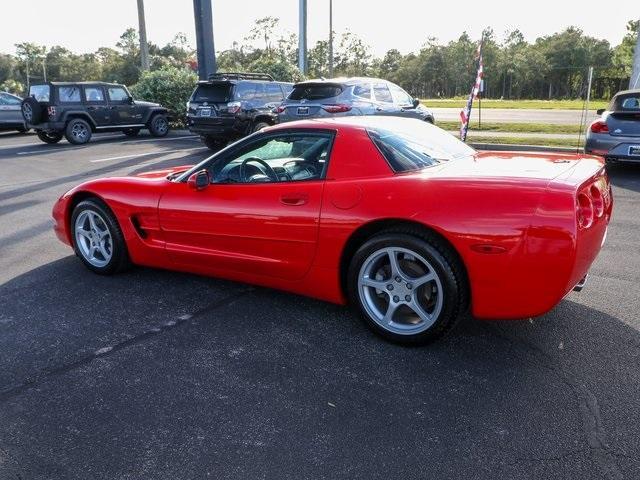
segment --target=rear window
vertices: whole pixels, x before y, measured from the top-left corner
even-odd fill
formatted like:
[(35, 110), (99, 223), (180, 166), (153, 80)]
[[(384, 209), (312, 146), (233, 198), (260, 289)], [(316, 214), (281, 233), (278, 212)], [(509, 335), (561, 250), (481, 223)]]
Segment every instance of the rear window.
[(371, 128), (367, 130), (370, 137), (395, 172), (404, 172), (418, 170), (438, 164), (442, 162), (473, 155), (475, 150), (461, 142), (452, 135), (438, 128), (423, 122), (416, 123), (407, 128), (408, 124), (403, 124), (402, 132), (379, 128)]
[(39, 102), (50, 102), (50, 89), (49, 85), (32, 85), (29, 90), (29, 96), (33, 97)]
[(288, 98), (292, 100), (300, 100), (304, 99), (309, 100), (315, 100), (335, 97), (341, 94), (343, 90), (341, 86), (337, 85), (310, 85), (307, 84), (303, 85), (296, 85)]
[(631, 112), (640, 112), (640, 93), (634, 93), (632, 94), (625, 94), (614, 98), (613, 103), (609, 108), (610, 110), (620, 112), (628, 111)]
[(219, 83), (221, 84), (203, 85), (199, 85), (194, 94), (193, 100), (197, 102), (208, 102), (217, 103), (228, 102), (231, 84), (225, 83)]

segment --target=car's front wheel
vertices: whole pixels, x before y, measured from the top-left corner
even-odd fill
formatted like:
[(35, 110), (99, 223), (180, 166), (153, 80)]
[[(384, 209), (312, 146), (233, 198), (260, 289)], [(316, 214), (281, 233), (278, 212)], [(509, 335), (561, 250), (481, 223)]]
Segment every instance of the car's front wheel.
[(434, 236), (420, 237), (401, 232), (390, 232), (373, 237), (358, 249), (350, 265), (348, 281), (349, 296), (352, 303), (358, 307), (366, 324), (375, 332), (392, 341), (404, 344), (422, 344), (442, 336), (456, 324), (461, 307), (464, 303), (461, 273), (448, 249)]
[(59, 142), (63, 137), (63, 133), (53, 132), (38, 131), (37, 134), (38, 138), (43, 142), (49, 144), (55, 144)]
[(226, 140), (209, 136), (202, 136), (201, 139), (204, 144), (210, 149), (214, 151), (220, 150), (226, 146), (228, 142)]
[(162, 114), (156, 114), (151, 120), (148, 127), (150, 132), (152, 136), (157, 137), (163, 137), (167, 135), (169, 131), (169, 125), (168, 120), (166, 116)]
[(87, 121), (76, 117), (68, 122), (65, 131), (65, 137), (69, 143), (76, 145), (86, 144), (91, 138), (92, 134), (91, 127)]
[(124, 237), (116, 218), (105, 203), (96, 198), (82, 201), (73, 209), (70, 226), (72, 234), (74, 250), (76, 254), (89, 269), (100, 274), (112, 274), (127, 268), (130, 264)]

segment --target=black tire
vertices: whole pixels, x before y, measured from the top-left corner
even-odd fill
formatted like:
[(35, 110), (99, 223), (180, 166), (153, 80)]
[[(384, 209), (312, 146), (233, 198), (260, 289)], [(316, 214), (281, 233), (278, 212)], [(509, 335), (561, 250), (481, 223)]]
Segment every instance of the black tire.
[(94, 264), (86, 257), (78, 243), (75, 233), (72, 236), (73, 247), (76, 254), (89, 270), (102, 275), (111, 275), (125, 270), (131, 267), (131, 264), (123, 234), (117, 220), (109, 208), (104, 202), (97, 198), (91, 198), (82, 201), (77, 204), (73, 210), (70, 222), (70, 231), (75, 232), (76, 221), (81, 214), (86, 211), (96, 212), (103, 220), (110, 234), (112, 247), (110, 260), (104, 266), (98, 266)]
[(51, 133), (42, 131), (38, 131), (37, 134), (38, 138), (45, 143), (50, 144), (55, 144), (59, 142), (63, 137), (63, 134), (59, 132)]
[(435, 124), (435, 121), (433, 117), (431, 116), (429, 116), (425, 118), (425, 121), (428, 123), (433, 124), (431, 125)]
[(23, 99), (21, 106), (22, 115), (26, 124), (38, 124), (42, 122), (43, 116), (43, 109), (39, 102), (35, 98), (31, 97), (26, 97), (28, 98)]
[(79, 145), (85, 144), (90, 141), (92, 134), (91, 127), (88, 122), (80, 118), (73, 118), (67, 124), (65, 130), (65, 137), (70, 144)]
[(267, 122), (263, 121), (258, 121), (260, 122), (257, 122), (253, 125), (252, 132), (257, 132), (263, 129), (264, 128), (271, 126), (271, 124)]
[(131, 129), (127, 129), (123, 130), (123, 132), (126, 136), (131, 137), (136, 137), (140, 133), (140, 129), (138, 128), (129, 128)]
[(218, 138), (207, 136), (202, 136), (201, 139), (204, 144), (210, 149), (214, 151), (220, 150), (226, 146), (228, 142), (226, 140)]
[[(377, 334), (393, 342), (406, 345), (421, 345), (441, 337), (453, 329), (459, 319), (460, 313), (466, 306), (466, 276), (455, 253), (435, 235), (412, 229), (399, 229), (385, 232), (375, 236), (363, 244), (357, 251), (353, 257), (348, 270), (347, 286), (350, 303), (357, 308), (366, 325)], [(439, 312), (428, 327), (420, 331), (399, 333), (390, 327), (383, 327), (367, 309), (358, 281), (363, 265), (382, 250), (388, 248), (397, 248), (414, 252), (426, 260), (440, 282), (439, 286), (434, 282), (418, 287), (412, 292), (405, 289), (413, 287), (408, 283), (404, 284), (404, 280), (396, 284), (395, 291), (401, 294), (411, 293), (422, 300), (429, 300), (426, 295), (438, 297), (437, 291), (442, 288)], [(387, 297), (387, 304), (391, 305), (391, 298), (399, 298), (390, 292), (375, 289), (368, 295), (376, 301), (384, 302)], [(398, 311), (408, 308), (400, 298)], [(395, 278), (379, 280), (384, 283), (394, 284)], [(398, 258), (398, 263), (406, 262), (406, 257)], [(393, 290), (393, 286), (388, 286), (386, 290)], [(412, 323), (405, 324), (413, 329)]]
[(166, 115), (162, 114), (156, 114), (149, 120), (148, 128), (152, 136), (157, 137), (162, 137), (166, 136), (169, 132), (169, 124)]

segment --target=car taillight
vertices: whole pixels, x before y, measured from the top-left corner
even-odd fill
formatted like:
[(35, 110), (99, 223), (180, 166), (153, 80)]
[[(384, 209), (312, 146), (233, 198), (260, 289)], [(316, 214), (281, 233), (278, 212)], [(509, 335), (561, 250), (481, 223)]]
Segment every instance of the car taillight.
[(281, 113), (285, 112), (286, 108), (285, 106), (281, 105), (275, 109), (276, 113)]
[(227, 111), (232, 114), (234, 114), (241, 110), (241, 103), (239, 102), (229, 102), (227, 105)]
[(597, 120), (591, 124), (590, 129), (592, 133), (608, 133), (609, 131), (607, 124), (603, 121), (601, 120)]
[(347, 112), (351, 110), (352, 108), (351, 106), (344, 104), (328, 104), (326, 105), (322, 105), (322, 108), (326, 111), (330, 113), (338, 113)]
[(51, 117), (55, 117), (56, 115), (56, 107), (54, 106), (49, 106), (47, 110), (48, 116)]
[(587, 228), (592, 225), (594, 218), (594, 211), (592, 202), (589, 196), (584, 192), (580, 192), (577, 197), (576, 211), (578, 226), (582, 228)]
[(595, 216), (599, 218), (603, 215), (604, 211), (604, 201), (603, 196), (601, 192), (598, 188), (596, 184), (595, 184), (590, 187), (590, 193), (593, 207)]

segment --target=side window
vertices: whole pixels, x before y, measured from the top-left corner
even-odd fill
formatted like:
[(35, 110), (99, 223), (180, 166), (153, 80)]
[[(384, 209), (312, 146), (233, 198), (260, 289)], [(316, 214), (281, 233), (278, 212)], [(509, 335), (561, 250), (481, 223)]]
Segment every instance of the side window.
[(333, 136), (329, 133), (291, 133), (283, 135), (271, 136), (253, 141), (237, 150), (230, 152), (228, 156), (217, 159), (209, 168), (213, 183), (261, 183), (288, 182), (320, 179), (324, 177)]
[(104, 102), (104, 94), (102, 88), (98, 87), (85, 87), (84, 90), (85, 98), (87, 102), (92, 102), (97, 103)]
[(286, 98), (290, 95), (293, 90), (293, 85), (287, 84), (282, 84), (282, 87), (284, 91), (284, 97)]
[(59, 101), (62, 103), (68, 103), (79, 102), (81, 101), (80, 94), (80, 88), (77, 86), (70, 86), (68, 87), (59, 87), (58, 92)]
[(358, 97), (369, 100), (371, 99), (371, 85), (368, 83), (362, 83), (364, 84), (359, 84), (354, 87), (353, 94)]
[(121, 102), (126, 101), (129, 95), (125, 89), (121, 87), (108, 87), (108, 94), (110, 101)]
[(398, 86), (391, 83), (389, 86), (393, 97), (394, 103), (401, 105), (413, 105), (413, 99), (408, 93)]
[(268, 83), (265, 85), (266, 89), (265, 98), (265, 102), (280, 102), (283, 100), (283, 96), (282, 91), (279, 85), (275, 83)]
[(18, 98), (8, 94), (2, 93), (0, 93), (0, 105), (12, 105), (12, 106), (21, 104), (21, 100)]
[(242, 82), (237, 84), (235, 90), (235, 100), (242, 101), (251, 101), (262, 98), (264, 94), (264, 85), (259, 83)]
[(388, 103), (393, 103), (393, 99), (386, 83), (374, 83), (373, 88), (376, 101)]

